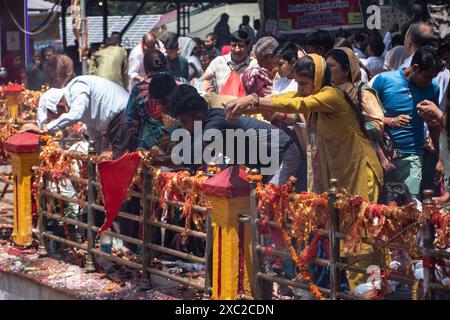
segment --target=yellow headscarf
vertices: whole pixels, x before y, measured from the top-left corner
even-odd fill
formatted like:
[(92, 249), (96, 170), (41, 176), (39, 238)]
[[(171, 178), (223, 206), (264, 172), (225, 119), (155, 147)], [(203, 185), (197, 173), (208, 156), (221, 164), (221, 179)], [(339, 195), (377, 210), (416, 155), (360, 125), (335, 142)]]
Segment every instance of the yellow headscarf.
[(317, 54), (308, 54), (307, 56), (308, 56), (312, 59), (315, 66), (314, 87), (313, 95), (319, 92), (322, 88), (325, 75), (326, 63), (325, 59), (321, 56)]
[(343, 52), (347, 56), (349, 63), (349, 70), (351, 77), (351, 81), (345, 81), (344, 83), (336, 84), (334, 86), (345, 92), (347, 92), (350, 97), (355, 104), (359, 103), (358, 102), (357, 89), (359, 84), (361, 80), (361, 69), (357, 58), (353, 51), (349, 48), (343, 47), (339, 47), (332, 50), (338, 50)]

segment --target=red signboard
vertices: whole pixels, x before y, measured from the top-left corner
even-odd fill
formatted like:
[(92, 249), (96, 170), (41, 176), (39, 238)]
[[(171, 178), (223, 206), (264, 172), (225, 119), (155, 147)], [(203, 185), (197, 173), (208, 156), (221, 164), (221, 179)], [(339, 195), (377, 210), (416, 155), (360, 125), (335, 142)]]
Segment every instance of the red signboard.
[(359, 28), (363, 26), (363, 22), (359, 0), (328, 0), (324, 1), (316, 0), (279, 0), (279, 30), (293, 30), (326, 29), (330, 30), (342, 28)]

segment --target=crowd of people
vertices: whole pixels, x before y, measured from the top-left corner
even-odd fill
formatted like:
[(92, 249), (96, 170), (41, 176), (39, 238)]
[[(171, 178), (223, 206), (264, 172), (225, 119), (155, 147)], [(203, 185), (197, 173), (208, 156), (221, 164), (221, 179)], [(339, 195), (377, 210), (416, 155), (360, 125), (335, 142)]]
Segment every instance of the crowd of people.
[[(449, 202), (450, 153), (450, 121), (447, 113), (450, 106), (450, 34), (442, 38), (436, 36), (431, 25), (419, 21), (399, 32), (399, 26), (394, 24), (383, 38), (377, 31), (339, 31), (335, 35), (324, 30), (314, 31), (296, 42), (261, 34), (250, 27), (248, 16), (244, 16), (239, 29), (231, 33), (227, 23), (228, 17), (225, 13), (212, 33), (208, 33), (204, 39), (172, 36), (163, 41), (150, 32), (144, 35), (141, 42), (128, 54), (121, 46), (121, 34), (114, 34), (89, 58), (89, 75), (74, 77), (72, 60), (62, 54), (56, 54), (53, 47), (44, 49), (45, 64), (37, 53), (32, 63), (22, 73), (17, 56), (5, 56), (9, 80), (27, 80), (30, 88), (39, 88), (41, 83), (48, 83), (51, 88), (39, 101), (38, 126), (27, 126), (25, 130), (52, 132), (82, 121), (86, 126), (89, 137), (96, 140), (98, 153), (111, 147), (114, 158), (139, 149), (149, 150), (156, 147), (164, 154), (170, 155), (171, 133), (181, 127), (193, 134), (195, 121), (201, 122), (203, 130), (253, 129), (254, 141), (269, 144), (276, 137), (265, 132), (279, 131), (276, 151), (280, 160), (278, 170), (265, 180), (278, 185), (285, 183), (291, 175), (297, 177), (296, 191), (324, 192), (328, 190), (330, 177), (338, 179), (338, 184), (350, 193), (372, 201), (395, 205), (405, 204), (403, 198), (420, 200), (423, 189), (433, 189), (438, 203)], [(224, 147), (223, 163), (232, 163), (237, 153)], [(263, 163), (249, 163), (249, 147), (246, 143), (245, 165), (262, 169)], [(349, 275), (349, 285), (353, 293), (361, 279)], [(373, 262), (362, 259), (357, 265), (364, 267)], [(194, 146), (207, 149), (206, 143)]]

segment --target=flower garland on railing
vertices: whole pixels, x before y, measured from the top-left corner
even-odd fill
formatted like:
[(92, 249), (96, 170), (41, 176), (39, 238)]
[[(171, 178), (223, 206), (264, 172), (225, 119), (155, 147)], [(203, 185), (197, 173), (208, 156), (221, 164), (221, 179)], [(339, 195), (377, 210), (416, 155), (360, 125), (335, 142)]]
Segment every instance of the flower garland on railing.
[(401, 207), (388, 206), (369, 202), (358, 196), (350, 196), (345, 190), (339, 189), (337, 196), (337, 200), (334, 208), (339, 209), (340, 231), (347, 234), (347, 241), (344, 242), (344, 254), (359, 254), (362, 241), (363, 234), (370, 239), (386, 241), (396, 234), (413, 224), (414, 226), (399, 234), (394, 243), (402, 243), (407, 244), (414, 243), (418, 229), (426, 220), (426, 215), (418, 211), (414, 204)]
[(18, 99), (19, 103), (22, 107), (21, 108), (21, 112), (19, 116), (19, 120), (36, 120), (36, 112), (38, 107), (38, 103), (40, 98), (43, 93), (42, 91), (35, 91), (26, 89), (19, 94)]
[[(86, 187), (80, 183), (66, 180), (67, 178), (77, 176), (81, 178), (87, 179), (87, 165), (88, 155), (83, 153), (63, 150), (54, 140), (51, 136), (42, 136), (39, 138), (46, 143), (41, 147), (41, 151), (39, 157), (41, 161), (38, 167), (35, 171), (35, 177), (33, 185), (33, 194), (37, 195), (42, 184), (44, 176), (54, 185), (58, 194), (61, 194), (61, 186), (68, 182), (76, 185), (79, 192), (76, 197), (79, 201), (79, 206), (86, 197)], [(59, 214), (62, 219), (65, 215), (63, 201), (58, 199)], [(64, 232), (67, 239), (72, 239), (67, 223), (63, 223)], [(74, 248), (70, 248), (71, 252), (76, 261), (80, 261), (80, 255), (76, 252)], [(48, 209), (49, 211), (52, 202), (47, 202)]]
[[(185, 226), (184, 231), (181, 235), (181, 241), (184, 245), (188, 238), (187, 234), (191, 227), (191, 222), (193, 222), (197, 230), (204, 232), (206, 216), (192, 208), (195, 205), (210, 208), (211, 206), (208, 200), (201, 191), (201, 186), (210, 178), (202, 171), (197, 171), (195, 175), (191, 175), (188, 171), (170, 172), (164, 172), (160, 169), (149, 166), (153, 179), (153, 188), (152, 193), (160, 199), (159, 204), (163, 211), (161, 220), (171, 220), (173, 217), (173, 206), (168, 206), (166, 200), (175, 201), (185, 203), (179, 209), (182, 213), (185, 219)], [(154, 207), (151, 212), (155, 212)]]
[(14, 124), (11, 119), (11, 121), (5, 124), (0, 130), (0, 162), (10, 161), (9, 160), (9, 156), (7, 152), (5, 151), (4, 146), (4, 142), (10, 137), (18, 131)]
[[(387, 206), (369, 202), (358, 196), (352, 196), (342, 189), (338, 189), (334, 207), (338, 210), (341, 232), (346, 234), (348, 238), (344, 242), (344, 254), (353, 255), (359, 255), (363, 237), (375, 240), (389, 241), (393, 243), (410, 245), (416, 243), (415, 237), (424, 223), (428, 221), (436, 226), (436, 236), (434, 244), (440, 249), (449, 247), (450, 212), (443, 213), (429, 208), (425, 205), (423, 212), (419, 212), (413, 204), (401, 207)], [(283, 238), (291, 253), (292, 258), (302, 272), (303, 278), (309, 281), (310, 277), (305, 275), (306, 266), (315, 259), (317, 252), (318, 231), (329, 228), (329, 197), (327, 193), (319, 195), (305, 192), (298, 194), (293, 194), (293, 179), (281, 186), (270, 185), (264, 185), (257, 179), (256, 193), (258, 200), (258, 210), (263, 220), (270, 220), (282, 227), (290, 223), (290, 234), (281, 228)], [(381, 299), (387, 292), (387, 280), (391, 272), (390, 268), (384, 268), (382, 272), (382, 281), (386, 282), (384, 290), (372, 295), (373, 299)], [(304, 248), (300, 256), (292, 244), (293, 236), (297, 241), (300, 248)], [(320, 299), (324, 298), (318, 289), (311, 284), (313, 294)], [(411, 261), (418, 258), (417, 250), (409, 250)], [(253, 177), (249, 176), (250, 182)]]

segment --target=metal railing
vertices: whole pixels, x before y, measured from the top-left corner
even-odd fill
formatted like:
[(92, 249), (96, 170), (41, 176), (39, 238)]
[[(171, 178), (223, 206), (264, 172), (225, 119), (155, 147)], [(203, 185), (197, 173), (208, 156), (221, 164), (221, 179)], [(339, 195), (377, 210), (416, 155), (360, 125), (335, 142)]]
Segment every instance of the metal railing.
[[(240, 223), (252, 223), (252, 244), (254, 285), (253, 290), (254, 299), (262, 299), (267, 300), (272, 299), (273, 282), (305, 290), (310, 290), (310, 285), (306, 283), (287, 279), (269, 274), (263, 270), (263, 257), (268, 256), (276, 256), (286, 258), (292, 258), (291, 253), (287, 250), (276, 249), (265, 244), (259, 230), (262, 222), (273, 228), (282, 228), (285, 232), (290, 233), (289, 223), (282, 226), (271, 221), (264, 221), (257, 210), (256, 182), (250, 182), (251, 190), (251, 215), (241, 215)], [(330, 268), (330, 288), (317, 287), (320, 292), (331, 299), (360, 300), (364, 298), (341, 292), (341, 271), (345, 270), (363, 274), (367, 274), (367, 270), (352, 264), (342, 262), (340, 240), (346, 240), (348, 236), (340, 231), (338, 210), (335, 208), (337, 180), (331, 179), (329, 193), (329, 229), (318, 232), (323, 236), (328, 237), (330, 245), (330, 259), (313, 259), (311, 263), (321, 266), (326, 266)], [(428, 220), (423, 227), (423, 247), (416, 248), (418, 254), (422, 255), (424, 260), (439, 258), (450, 259), (450, 253), (442, 250), (433, 249), (434, 235), (434, 227)], [(450, 288), (445, 287), (440, 283), (436, 282), (434, 264), (425, 264), (424, 268), (423, 291), (423, 299), (434, 299), (435, 291), (440, 291), (450, 293)], [(409, 250), (413, 246), (394, 244), (388, 241), (375, 240), (362, 237), (362, 243), (374, 246), (374, 251), (378, 248), (387, 248), (395, 250)], [(392, 274), (388, 279), (398, 281), (405, 284), (412, 285), (416, 283), (416, 279), (404, 276)], [(423, 203), (424, 209), (435, 206), (431, 200), (432, 190), (424, 191), (425, 199)]]
[[(100, 229), (95, 224), (95, 217), (98, 212), (105, 212), (105, 208), (97, 202), (101, 186), (97, 179), (97, 165), (91, 159), (96, 155), (92, 143), (89, 148), (88, 167), (88, 178), (84, 179), (76, 176), (66, 176), (65, 178), (84, 186), (87, 190), (87, 199), (82, 199), (64, 196), (59, 192), (50, 191), (48, 179), (44, 176), (39, 192), (40, 209), (38, 222), (39, 226), (39, 246), (38, 255), (43, 256), (48, 255), (48, 240), (56, 241), (72, 248), (76, 248), (86, 253), (85, 270), (89, 272), (95, 272), (95, 261), (98, 256), (126, 267), (142, 271), (142, 279), (139, 286), (143, 290), (150, 289), (152, 285), (150, 275), (155, 275), (204, 291), (205, 298), (209, 298), (211, 291), (212, 245), (211, 216), (206, 207), (192, 206), (192, 210), (200, 211), (206, 218), (206, 232), (191, 230), (185, 230), (184, 226), (159, 221), (152, 210), (156, 201), (161, 200), (152, 193), (152, 177), (146, 165), (142, 166), (143, 178), (142, 192), (130, 191), (127, 196), (140, 199), (140, 206), (141, 214), (137, 215), (126, 212), (119, 212), (119, 217), (142, 224), (142, 238), (129, 236), (109, 230), (104, 232), (107, 235), (138, 246), (143, 248), (141, 263), (128, 260), (110, 253), (104, 252), (99, 249), (97, 235)], [(152, 242), (154, 228), (166, 229), (176, 233), (184, 233), (190, 237), (201, 239), (206, 242), (205, 255), (201, 257), (184, 251), (166, 247), (162, 244)], [(158, 254), (162, 254), (186, 261), (194, 262), (205, 266), (205, 284), (203, 285), (194, 282), (187, 278), (161, 270), (154, 264), (153, 259)], [(83, 244), (75, 240), (53, 234), (47, 230), (47, 223), (49, 219), (75, 226), (81, 230), (85, 230), (87, 238), (87, 243)], [(78, 219), (69, 218), (52, 211), (50, 203), (55, 199), (61, 202), (78, 205), (87, 211), (87, 222), (83, 222)], [(179, 208), (183, 206), (183, 202), (166, 200), (166, 205)]]

